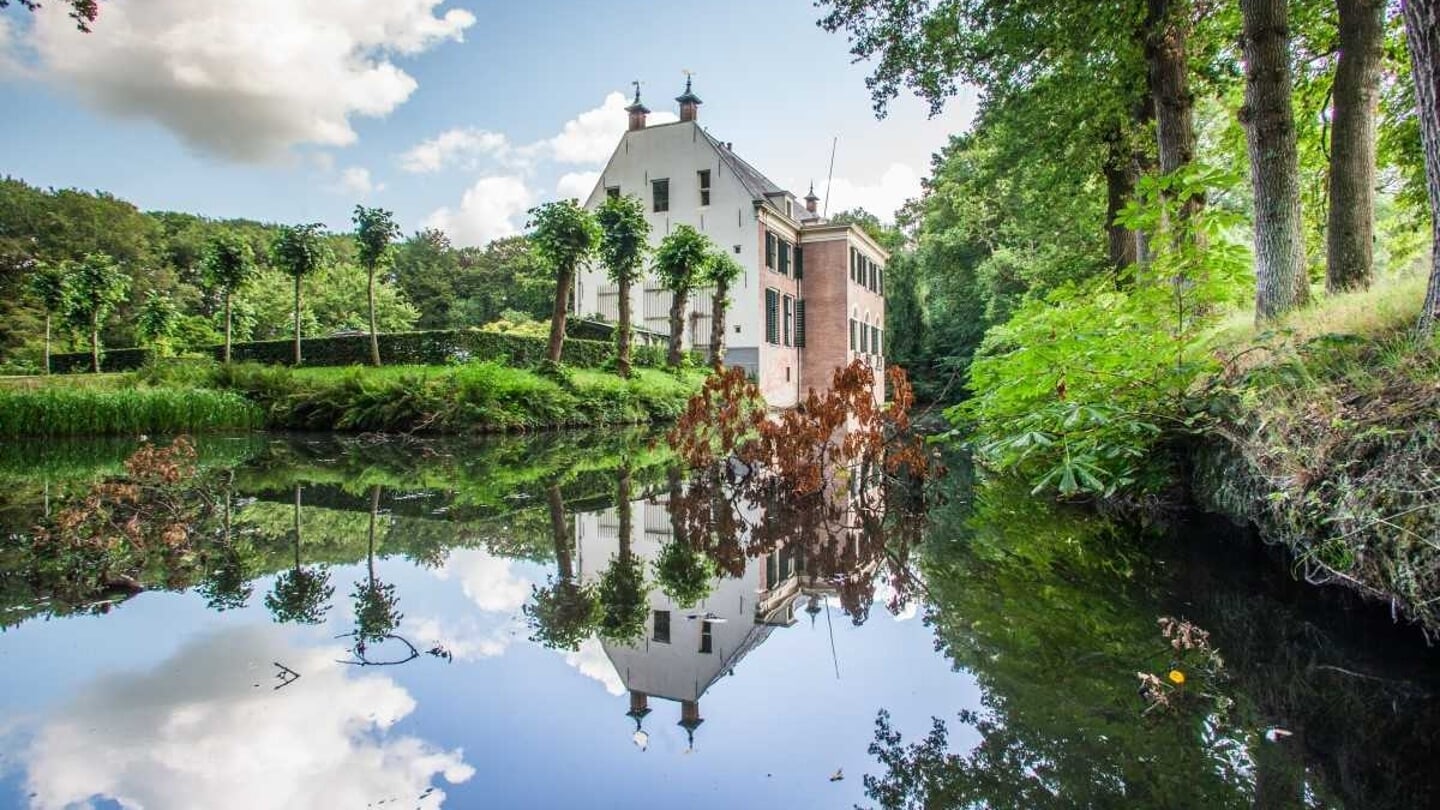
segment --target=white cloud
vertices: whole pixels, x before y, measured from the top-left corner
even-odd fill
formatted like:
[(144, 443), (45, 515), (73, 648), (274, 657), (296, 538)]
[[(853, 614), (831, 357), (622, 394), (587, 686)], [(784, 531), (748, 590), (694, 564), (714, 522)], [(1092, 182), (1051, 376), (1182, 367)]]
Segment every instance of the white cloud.
[[(625, 95), (619, 92), (609, 93), (601, 106), (581, 113), (575, 118), (565, 123), (560, 134), (548, 141), (554, 159), (561, 162), (583, 164), (605, 162), (611, 155), (628, 125), (628, 115), (623, 109), (630, 104)], [(647, 124), (654, 125), (677, 121), (678, 117), (671, 112), (650, 113)]]
[[(391, 735), (388, 730), (415, 709), (415, 700), (390, 678), (337, 663), (344, 651), (326, 648), (300, 649), (287, 644), (285, 630), (272, 626), (227, 629), (189, 643), (149, 671), (113, 674), (92, 681), (42, 723), (22, 757), (33, 808), (88, 807), (93, 796), (111, 797), (124, 807), (181, 808), (363, 807), (381, 799), (420, 797), (408, 806), (441, 807), (444, 790), (429, 790), (438, 775), (453, 784), (469, 780), (475, 772), (458, 750), (444, 751), (410, 735)], [(302, 675), (297, 681), (276, 691), (272, 661), (279, 661)]]
[(422, 227), (439, 229), (445, 232), (456, 246), (479, 246), (496, 239), (518, 234), (523, 226), (522, 217), (534, 202), (534, 196), (520, 177), (510, 176), (483, 177), (464, 192), (458, 209), (443, 207), (435, 211), (424, 220)]
[(478, 163), (478, 159), (483, 156), (502, 157), (510, 152), (510, 144), (506, 135), (477, 128), (453, 128), (418, 144), (400, 156), (400, 165), (405, 171), (415, 173), (432, 173), (452, 165), (473, 169)]
[(514, 637), (514, 631), (520, 624), (513, 615), (497, 627), (485, 628), (472, 617), (466, 616), (455, 622), (435, 617), (405, 618), (405, 631), (422, 650), (435, 645), (441, 646), (457, 660), (470, 661), (501, 656), (505, 653)]
[(876, 182), (870, 183), (857, 182), (846, 178), (836, 177), (831, 184), (828, 210), (830, 214), (858, 207), (862, 207), (887, 222), (892, 222), (894, 212), (908, 200), (920, 195), (922, 188), (920, 175), (908, 165), (901, 163), (892, 163)]
[(575, 198), (579, 199), (582, 203), (586, 200), (600, 178), (600, 172), (573, 172), (564, 174), (559, 180), (557, 186), (557, 194), (560, 199)]
[(435, 574), (444, 581), (454, 577), (459, 581), (465, 594), (482, 610), (514, 614), (519, 612), (531, 593), (531, 581), (515, 573), (512, 560), (494, 555), (482, 549), (459, 549), (451, 552), (445, 563)]
[(338, 180), (333, 189), (338, 192), (362, 197), (366, 197), (373, 192), (383, 191), (386, 186), (382, 183), (375, 184), (368, 169), (363, 167), (347, 167), (342, 171)]
[(624, 685), (610, 660), (605, 653), (601, 642), (592, 637), (581, 643), (577, 651), (565, 652), (564, 661), (586, 676), (600, 682), (611, 695), (620, 695), (625, 693)]
[[(391, 62), (390, 54), (415, 55), (445, 40), (460, 40), (476, 18), (467, 11), (451, 9), (436, 17), (441, 0), (347, 0), (326, 3), (276, 0), (108, 0), (94, 35), (77, 32), (64, 3), (46, 3), (34, 20), (26, 44), (33, 48), (35, 70), (59, 87), (75, 92), (88, 105), (110, 114), (156, 121), (198, 150), (241, 161), (275, 160), (297, 144), (344, 146), (356, 141), (352, 116), (384, 117), (407, 99), (417, 87), (416, 80)], [(16, 48), (0, 39), (0, 63), (17, 60)]]

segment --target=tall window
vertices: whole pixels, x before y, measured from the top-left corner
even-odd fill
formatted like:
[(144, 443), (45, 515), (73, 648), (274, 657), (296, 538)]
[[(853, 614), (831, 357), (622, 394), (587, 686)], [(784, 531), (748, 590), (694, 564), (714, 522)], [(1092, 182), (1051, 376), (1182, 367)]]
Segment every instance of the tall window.
[(862, 323), (860, 326), (860, 342), (859, 351), (863, 354), (868, 354), (869, 350), (868, 342), (869, 336), (869, 327), (868, 323)]
[(772, 288), (767, 288), (765, 292), (765, 327), (766, 341), (771, 344), (779, 344), (779, 326), (778, 322), (779, 296), (778, 291)]
[(794, 246), (794, 278), (798, 280), (803, 279), (803, 248), (799, 245)]
[(670, 623), (670, 612), (657, 610), (653, 612), (653, 641), (660, 643), (670, 643), (671, 637), (670, 632), (671, 628)]
[(713, 624), (709, 621), (702, 621), (699, 652), (703, 654), (708, 654), (712, 653), (713, 641)]
[(706, 206), (710, 205), (711, 199), (711, 174), (710, 170), (700, 170), (698, 173), (698, 181), (700, 201), (700, 206)]
[(851, 351), (857, 350), (857, 324), (856, 319), (852, 317), (849, 320), (849, 347)]
[(871, 353), (878, 356), (880, 352), (879, 337), (879, 330), (878, 326), (872, 324), (870, 328), (870, 343)]
[(784, 345), (789, 346), (793, 345), (794, 298), (786, 294), (783, 298), (783, 341)]
[(652, 199), (654, 212), (668, 212), (669, 208), (669, 183), (668, 179), (659, 179), (652, 181)]
[(784, 275), (788, 275), (790, 271), (791, 257), (791, 251), (792, 247), (791, 243), (783, 239), (779, 239), (779, 272)]
[(776, 251), (776, 237), (774, 233), (767, 230), (765, 236), (765, 266), (772, 269), (775, 267)]

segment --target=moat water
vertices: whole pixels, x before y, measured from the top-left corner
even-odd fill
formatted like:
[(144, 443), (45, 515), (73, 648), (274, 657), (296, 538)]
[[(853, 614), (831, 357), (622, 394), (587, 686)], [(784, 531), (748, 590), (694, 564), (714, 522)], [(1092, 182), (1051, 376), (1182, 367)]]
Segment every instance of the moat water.
[[(375, 442), (329, 437), (210, 438), (198, 442), (198, 471), (144, 491), (114, 489), (135, 441), (5, 443), (0, 458), (0, 807), (272, 808), (457, 807), (733, 808), (738, 807), (1436, 807), (1440, 794), (1440, 660), (1415, 629), (1394, 624), (1384, 610), (1303, 587), (1237, 527), (1197, 517), (1155, 527), (1119, 526), (994, 487), (976, 489), (958, 464), (925, 514), (844, 512), (838, 522), (804, 520), (787, 502), (731, 503), (710, 493), (701, 511), (688, 484), (668, 471), (659, 436), (618, 432), (459, 442)], [(1199, 649), (1178, 649), (1161, 630), (1167, 616), (1208, 634)], [(114, 549), (120, 538), (145, 538), (146, 554), (125, 556)]]

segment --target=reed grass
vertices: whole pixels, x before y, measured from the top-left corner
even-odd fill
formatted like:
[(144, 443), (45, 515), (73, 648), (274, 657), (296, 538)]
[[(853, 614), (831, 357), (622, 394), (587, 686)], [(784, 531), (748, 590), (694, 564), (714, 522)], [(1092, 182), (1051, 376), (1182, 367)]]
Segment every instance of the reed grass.
[(27, 391), (0, 390), (0, 437), (103, 435), (123, 435), (252, 429), (263, 425), (263, 412), (256, 405), (237, 393), (199, 389), (137, 388), (118, 390), (95, 390), (80, 388), (56, 387)]

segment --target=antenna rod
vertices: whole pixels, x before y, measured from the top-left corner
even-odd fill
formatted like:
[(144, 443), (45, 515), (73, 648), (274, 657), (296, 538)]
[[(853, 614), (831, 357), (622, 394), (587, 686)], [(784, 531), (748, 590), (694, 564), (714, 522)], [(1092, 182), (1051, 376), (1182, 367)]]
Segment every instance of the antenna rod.
[(822, 217), (828, 216), (828, 202), (830, 194), (831, 182), (833, 178), (833, 172), (836, 150), (838, 146), (838, 134), (832, 142), (832, 153), (830, 161), (829, 171), (827, 175), (825, 199), (822, 211)]

